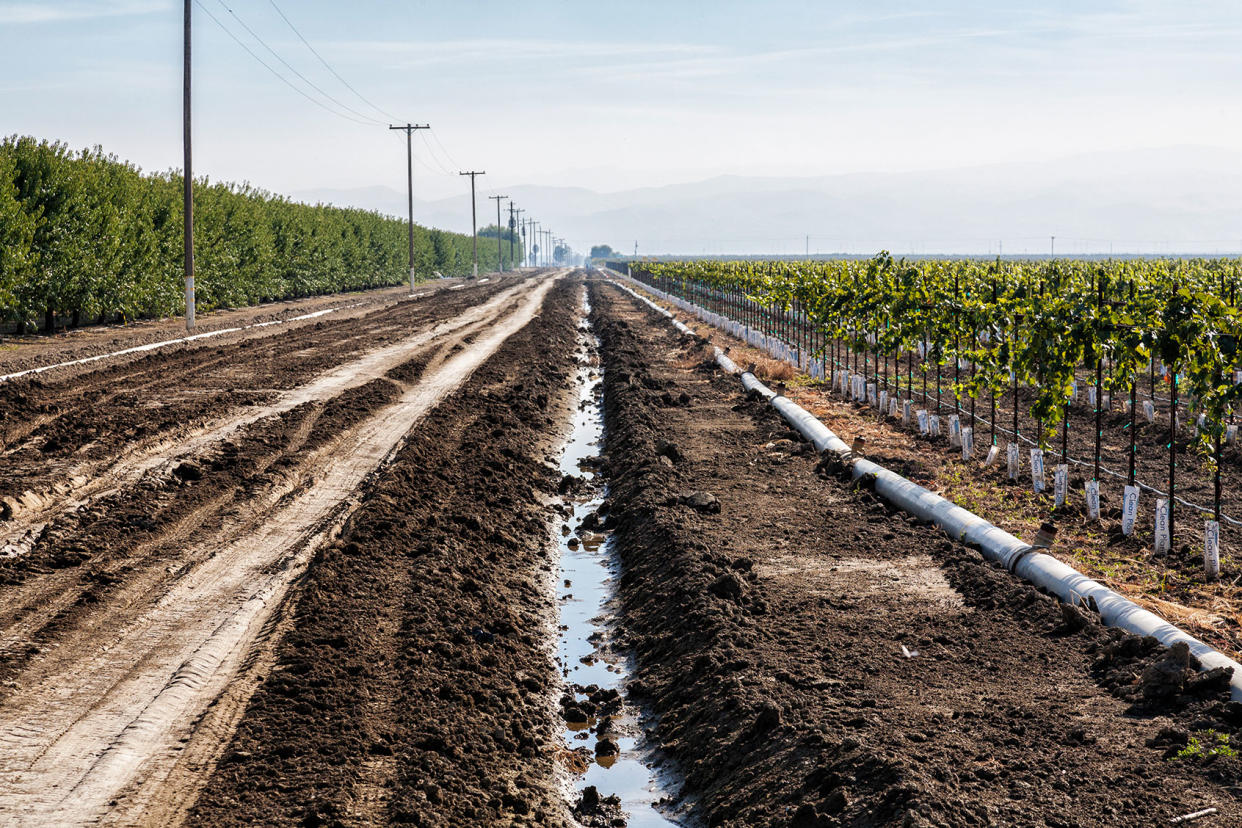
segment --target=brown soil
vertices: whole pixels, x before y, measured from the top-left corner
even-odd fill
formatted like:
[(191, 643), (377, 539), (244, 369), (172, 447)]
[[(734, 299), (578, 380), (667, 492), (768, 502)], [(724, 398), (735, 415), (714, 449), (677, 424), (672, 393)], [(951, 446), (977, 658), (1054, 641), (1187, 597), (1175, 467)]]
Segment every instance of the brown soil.
[[(56, 335), (50, 336), (41, 333), (0, 335), (0, 375), (106, 354), (129, 348), (223, 329), (281, 321), (293, 326), (312, 325), (324, 319), (356, 317), (400, 301), (409, 296), (408, 285), (374, 290), (333, 294), (197, 314), (195, 331), (187, 332), (181, 317), (132, 321), (126, 324), (108, 324), (59, 329)], [(210, 337), (206, 342), (215, 345), (241, 338), (270, 334), (284, 325)], [(462, 280), (434, 280), (416, 287), (416, 293), (433, 294)], [(318, 319), (288, 321), (296, 317), (331, 308), (338, 309)]]
[(171, 439), (233, 409), (270, 400), (278, 390), (290, 388), (351, 357), (393, 342), (434, 321), (447, 318), (501, 290), (510, 281), (494, 280), (484, 285), (447, 293), (433, 301), (386, 304), (359, 318), (325, 317), (303, 327), (262, 329), (263, 334), (227, 342), (162, 350), (117, 363), (100, 363), (86, 376), (24, 378), (0, 384), (0, 449), (5, 461), (0, 471), (0, 497), (51, 485), (73, 464), (108, 459), (125, 447)]
[(233, 825), (407, 824), (444, 826), (560, 823), (566, 808), (554, 783), (560, 733), (553, 725), (552, 698), (557, 681), (549, 647), (552, 602), (548, 499), (555, 495), (559, 477), (546, 462), (547, 449), (567, 417), (565, 400), (575, 347), (572, 283), (553, 290), (542, 317), (508, 341), (467, 386), (439, 406), (373, 486), (336, 543), (318, 553), (306, 576), (290, 634), (279, 644), (274, 670), (256, 693), (227, 752), (191, 814), (190, 824)]
[[(1216, 680), (1188, 686), (1192, 672), (1181, 662), (1150, 670), (1166, 653), (1063, 611), (1060, 605), (930, 528), (917, 526), (864, 493), (816, 473), (817, 459), (765, 403), (744, 398), (737, 380), (716, 372), (697, 343), (680, 340), (664, 320), (612, 287), (595, 282), (592, 295), (605, 363), (611, 515), (623, 564), (619, 625), (638, 658), (632, 690), (658, 714), (657, 738), (686, 773), (686, 792), (699, 797), (698, 811), (708, 825), (983, 825), (1080, 826), (1156, 824), (1209, 805), (1219, 808), (1218, 825), (1242, 820), (1234, 786), (1240, 767), (1235, 757), (1165, 758), (1171, 747), (1210, 728), (1233, 735), (1242, 720)], [(668, 442), (684, 458), (669, 466), (657, 452)]]

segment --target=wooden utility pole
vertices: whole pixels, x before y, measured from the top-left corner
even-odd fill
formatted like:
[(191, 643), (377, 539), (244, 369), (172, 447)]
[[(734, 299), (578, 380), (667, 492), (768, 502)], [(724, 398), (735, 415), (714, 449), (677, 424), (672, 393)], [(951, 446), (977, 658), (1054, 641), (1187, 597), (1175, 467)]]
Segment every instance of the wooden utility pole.
[(515, 248), (517, 229), (517, 218), (522, 211), (515, 208), (511, 199), (509, 205), (510, 216), (509, 221), (510, 247), (510, 268), (516, 268), (516, 248)]
[(408, 256), (410, 292), (414, 293), (415, 283), (413, 206), (412, 183), (413, 178), (412, 151), (412, 133), (417, 130), (430, 128), (428, 124), (408, 124), (404, 126), (389, 126), (389, 130), (401, 130), (407, 132), (407, 187), (408, 209)]
[(484, 171), (469, 171), (458, 173), (462, 176), (470, 176), (471, 180), (472, 224), (473, 256), (473, 278), (477, 279), (478, 275), (478, 256), (477, 233), (477, 203), (475, 195), (475, 181), (477, 176), (487, 173)]
[(183, 134), (184, 156), (183, 187), (184, 217), (184, 258), (185, 324), (187, 331), (195, 328), (195, 289), (193, 185), (191, 117), (191, 58), (192, 0), (184, 0), (184, 64), (183, 87)]
[(487, 198), (497, 201), (497, 221), (496, 225), (497, 233), (498, 255), (497, 265), (500, 271), (504, 271), (501, 232), (501, 208), (500, 201), (509, 197), (506, 195), (495, 195)]

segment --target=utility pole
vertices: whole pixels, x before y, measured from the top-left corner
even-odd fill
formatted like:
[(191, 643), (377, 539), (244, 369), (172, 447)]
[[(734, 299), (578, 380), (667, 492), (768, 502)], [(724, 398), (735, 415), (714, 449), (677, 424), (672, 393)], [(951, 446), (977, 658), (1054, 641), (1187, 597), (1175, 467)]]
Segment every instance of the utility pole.
[(539, 256), (542, 246), (540, 242), (540, 222), (531, 221), (532, 233), (532, 264), (535, 268), (540, 266), (540, 260)]
[(183, 89), (183, 134), (184, 156), (183, 187), (184, 215), (184, 256), (185, 326), (188, 331), (195, 328), (195, 284), (193, 186), (191, 117), (191, 44), (192, 0), (184, 0), (184, 66)]
[(458, 173), (462, 176), (470, 176), (471, 180), (472, 222), (473, 258), (473, 278), (477, 279), (478, 275), (478, 256), (477, 233), (477, 203), (475, 195), (475, 180), (478, 175), (486, 174), (485, 171), (469, 171)]
[(501, 208), (500, 201), (509, 197), (506, 195), (488, 196), (488, 198), (496, 201), (497, 207), (497, 221), (496, 225), (497, 233), (498, 259), (498, 270), (504, 271), (502, 247), (501, 228)]
[(521, 221), (520, 216), (526, 210), (520, 209), (515, 209), (512, 202), (510, 200), (510, 232), (511, 252), (510, 259), (511, 265), (516, 265), (516, 258), (515, 245), (517, 232), (517, 228)]
[(412, 179), (412, 133), (417, 130), (431, 128), (426, 124), (420, 125), (408, 124), (404, 126), (389, 126), (389, 130), (401, 130), (407, 132), (407, 186), (408, 208), (408, 256), (410, 292), (414, 293), (415, 283), (413, 206)]
[(1055, 234), (1050, 237), (1050, 258), (1055, 258)]

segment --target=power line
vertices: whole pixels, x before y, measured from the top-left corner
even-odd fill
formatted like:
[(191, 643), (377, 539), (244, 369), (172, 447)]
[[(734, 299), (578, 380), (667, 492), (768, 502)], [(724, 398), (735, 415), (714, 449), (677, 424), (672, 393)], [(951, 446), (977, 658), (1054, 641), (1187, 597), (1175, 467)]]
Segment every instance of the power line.
[(278, 14), (309, 50), (324, 66), (339, 81), (363, 102), (382, 115), (394, 121), (405, 120), (395, 116), (380, 108), (365, 97), (338, 73), (301, 33), (294, 25), (276, 3), (275, 0), (268, 0)]
[(382, 125), (382, 122), (356, 110), (340, 101), (311, 81), (294, 67), (270, 46), (252, 29), (222, 0), (217, 0), (220, 6), (226, 10), (239, 24), (247, 32), (290, 71), (310, 87), (341, 108), (364, 120), (376, 125)]
[(253, 58), (276, 77), (296, 92), (317, 106), (334, 115), (362, 125), (371, 125), (371, 123), (354, 118), (336, 111), (310, 95), (276, 70), (261, 58), (229, 29), (199, 0), (194, 0), (195, 4), (232, 39)]
[(420, 138), (427, 150), (427, 157), (432, 161), (442, 174), (453, 177), (454, 173), (450, 168), (446, 166), (435, 152), (429, 142), (427, 142), (425, 134), (420, 134)]
[(439, 141), (438, 136), (434, 130), (431, 130), (431, 135), (434, 140), (450, 163), (450, 166), (455, 167), (463, 166), (456, 161), (440, 141)]

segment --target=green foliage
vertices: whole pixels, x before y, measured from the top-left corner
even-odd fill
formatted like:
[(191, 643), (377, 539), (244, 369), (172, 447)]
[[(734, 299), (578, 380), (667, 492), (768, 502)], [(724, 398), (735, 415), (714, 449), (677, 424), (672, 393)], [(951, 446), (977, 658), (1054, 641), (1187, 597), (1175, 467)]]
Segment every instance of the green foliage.
[[(15, 136), (0, 141), (0, 320), (26, 324), (68, 315), (75, 321), (183, 314), (182, 278), (183, 239), (182, 180), (178, 173), (148, 175), (97, 148), (75, 153), (63, 144)], [(403, 284), (409, 277), (407, 222), (364, 210), (298, 204), (248, 186), (195, 181), (195, 237), (197, 301), (202, 310), (334, 292)], [(415, 227), (414, 266), (417, 277), (466, 275), (471, 267), (471, 236)], [(480, 268), (496, 269), (496, 251), (480, 244)]]
[(962, 359), (976, 369), (953, 388), (958, 396), (1004, 391), (1013, 378), (1034, 391), (1030, 414), (1044, 427), (1038, 438), (1046, 446), (1060, 423), (1076, 370), (1094, 371), (1098, 359), (1108, 365), (1102, 390), (1127, 392), (1155, 356), (1166, 364), (1182, 399), (1193, 400), (1192, 414), (1205, 414), (1205, 427), (1195, 432), (1195, 446), (1211, 467), (1213, 443), (1242, 396), (1242, 384), (1233, 383), (1242, 331), (1242, 314), (1234, 304), (1242, 267), (1239, 260), (1048, 261), (898, 261), (883, 252), (869, 261), (780, 262), (714, 261), (633, 263), (631, 268), (680, 288), (738, 291), (771, 308), (788, 309), (794, 301), (827, 336), (847, 340), (856, 348), (870, 348), (869, 335), (886, 355), (928, 346), (923, 368)]
[(617, 255), (615, 251), (607, 244), (591, 246), (589, 257), (593, 259), (610, 259)]
[(1187, 745), (1179, 750), (1170, 760), (1192, 759), (1214, 759), (1220, 757), (1231, 757), (1237, 755), (1237, 751), (1230, 746), (1230, 734), (1220, 733), (1213, 729), (1209, 729), (1189, 738)]

